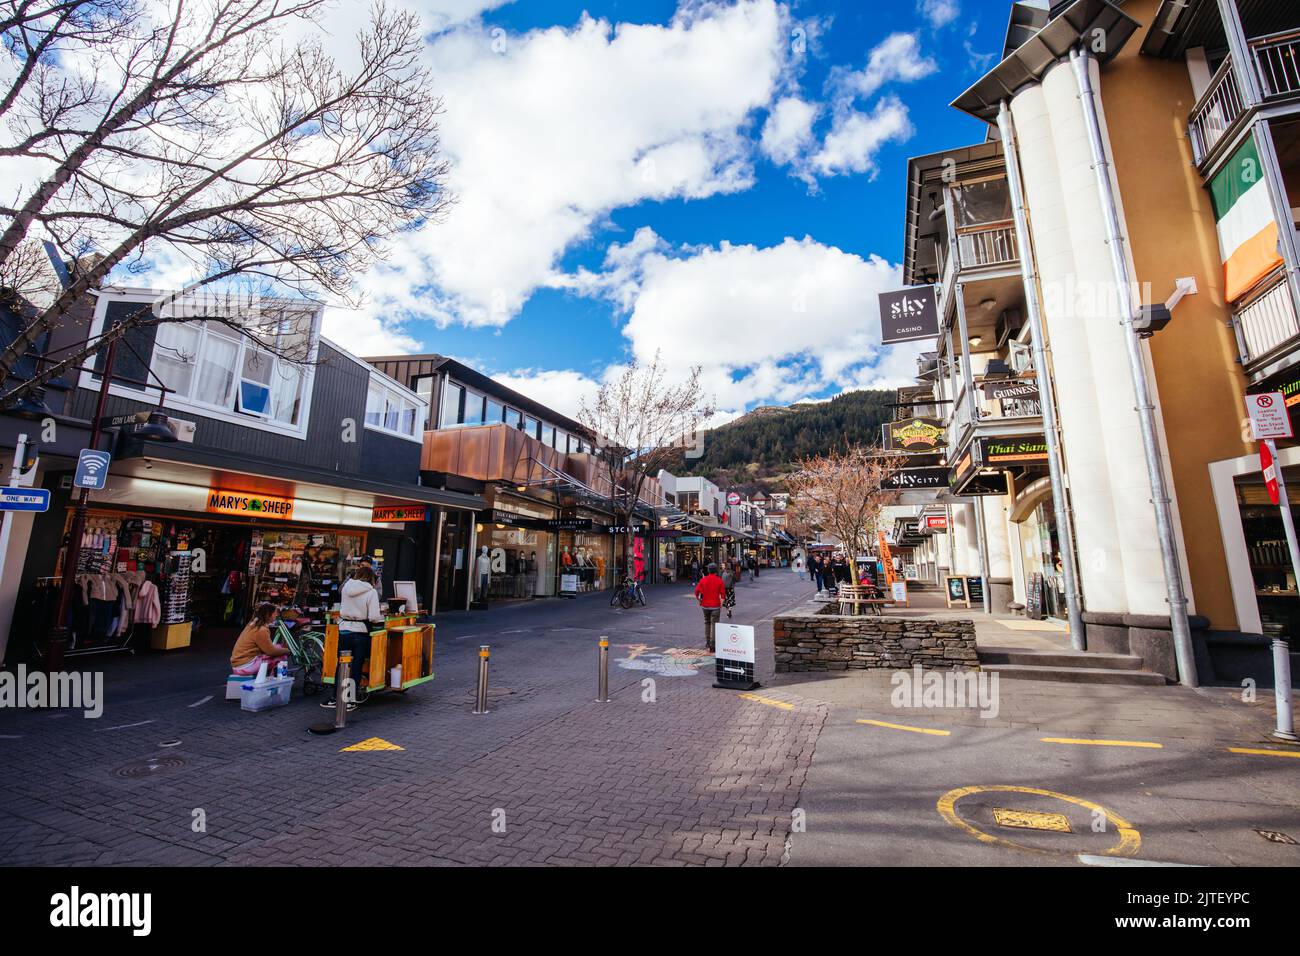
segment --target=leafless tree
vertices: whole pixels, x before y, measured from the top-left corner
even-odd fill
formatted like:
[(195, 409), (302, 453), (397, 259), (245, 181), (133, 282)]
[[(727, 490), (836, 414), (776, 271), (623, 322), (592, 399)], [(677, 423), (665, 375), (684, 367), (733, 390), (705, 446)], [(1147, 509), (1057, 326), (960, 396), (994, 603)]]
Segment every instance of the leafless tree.
[[(17, 198), (1, 197), (0, 274), (22, 246), (35, 237), (50, 243), (71, 268), (66, 285), (0, 355), (0, 379), (10, 376), (16, 362), (86, 294), (118, 267), (141, 269), (161, 259), (197, 276), (174, 296), (130, 316), (68, 361), (75, 362), (139, 322), (205, 318), (230, 322), (255, 335), (266, 314), (250, 323), (220, 312), (194, 314), (201, 286), (236, 284), (245, 300), (277, 299), (289, 293), (350, 299), (354, 276), (383, 254), (386, 240), (440, 216), (449, 201), (443, 187), (447, 166), (439, 151), (437, 118), (443, 109), (422, 59), (424, 45), (419, 17), (376, 4), (356, 38), (355, 64), (345, 69), (325, 52), (317, 22), (326, 0), (170, 0), (168, 20), (151, 19), (127, 2), (62, 3), (47, 0), (43, 16), (30, 0), (1, 0), (0, 13), (14, 66), (0, 156), (22, 156), (42, 170)], [(3, 397), (14, 402), (58, 373), (53, 364)], [(55, 63), (38, 62), (22, 77), (45, 38), (67, 48)], [(281, 347), (274, 334), (266, 348)]]
[(685, 450), (693, 446), (704, 423), (713, 413), (713, 406), (705, 400), (700, 380), (700, 367), (691, 368), (685, 379), (674, 384), (658, 352), (648, 365), (634, 361), (613, 379), (602, 383), (593, 399), (581, 406), (577, 418), (596, 438), (596, 452), (603, 476), (611, 490), (611, 504), (617, 524), (623, 528), (623, 553), (625, 558), (632, 553), (632, 525), (637, 504), (641, 501), (648, 479), (683, 460)]
[(882, 454), (876, 449), (854, 445), (843, 451), (837, 450), (799, 460), (796, 471), (787, 477), (786, 484), (791, 496), (788, 508), (788, 519), (805, 528), (819, 528), (832, 534), (840, 540), (851, 564), (857, 554), (871, 553), (883, 508), (897, 493), (886, 486), (886, 481), (902, 464), (901, 457)]

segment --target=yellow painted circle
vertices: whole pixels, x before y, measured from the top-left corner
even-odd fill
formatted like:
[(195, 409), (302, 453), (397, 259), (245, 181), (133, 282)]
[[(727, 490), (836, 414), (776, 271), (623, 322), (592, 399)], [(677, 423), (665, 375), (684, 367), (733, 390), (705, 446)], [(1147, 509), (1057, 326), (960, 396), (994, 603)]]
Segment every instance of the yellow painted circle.
[(1101, 811), (1116, 829), (1120, 837), (1116, 845), (1104, 851), (1100, 855), (1123, 856), (1132, 856), (1136, 854), (1141, 844), (1140, 832), (1131, 824), (1119, 816), (1094, 802), (1049, 790), (1011, 785), (977, 785), (954, 789), (944, 794), (937, 803), (937, 810), (947, 822), (969, 833), (983, 842), (1007, 846), (1034, 852), (1055, 852), (1050, 850), (1026, 845), (987, 833), (958, 817), (954, 807), (959, 800), (972, 794), (990, 792), (1010, 792), (1043, 796), (1071, 803), (1093, 811)]

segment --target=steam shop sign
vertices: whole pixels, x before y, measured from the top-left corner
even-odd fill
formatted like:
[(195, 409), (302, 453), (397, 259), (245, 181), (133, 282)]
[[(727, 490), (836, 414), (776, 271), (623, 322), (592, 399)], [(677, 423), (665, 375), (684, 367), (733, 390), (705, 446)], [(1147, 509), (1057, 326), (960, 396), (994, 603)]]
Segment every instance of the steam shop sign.
[(919, 453), (936, 451), (948, 447), (942, 419), (923, 417), (885, 423), (882, 427), (884, 447), (888, 450)]
[(939, 333), (939, 325), (936, 293), (933, 285), (881, 293), (877, 296), (882, 326), (882, 344), (888, 344), (935, 338)]

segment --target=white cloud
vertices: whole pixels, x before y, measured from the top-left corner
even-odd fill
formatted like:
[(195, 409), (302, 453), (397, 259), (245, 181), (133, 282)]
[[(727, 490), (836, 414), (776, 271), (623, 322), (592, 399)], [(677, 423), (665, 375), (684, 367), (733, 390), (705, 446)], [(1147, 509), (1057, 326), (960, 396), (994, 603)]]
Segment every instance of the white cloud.
[(627, 305), (628, 319), (623, 330), (633, 356), (647, 362), (658, 352), (674, 375), (683, 376), (691, 366), (701, 366), (705, 388), (723, 415), (732, 415), (757, 403), (791, 403), (871, 379), (870, 367), (890, 363), (881, 380), (894, 378), (898, 361), (881, 345), (877, 293), (897, 287), (900, 268), (874, 255), (866, 259), (805, 237), (766, 247), (730, 244), (671, 250), (649, 230), (641, 230), (627, 245), (610, 247), (606, 272), (573, 278), (590, 294), (600, 291)]
[(420, 342), (394, 326), (386, 324), (378, 317), (353, 310), (327, 307), (322, 320), (322, 331), (325, 336), (354, 354), (361, 356), (374, 356), (412, 353), (420, 350)]
[(913, 33), (893, 33), (871, 50), (866, 66), (862, 70), (852, 71), (839, 67), (832, 70), (830, 85), (843, 95), (865, 98), (871, 96), (884, 85), (893, 82), (914, 82), (937, 71), (938, 65), (934, 60), (922, 54), (918, 36)]
[(494, 380), (574, 419), (578, 419), (579, 411), (584, 402), (592, 402), (600, 385), (595, 378), (573, 370), (518, 369), (512, 372), (492, 374)]
[(753, 147), (747, 132), (753, 112), (770, 102), (787, 60), (785, 14), (773, 0), (747, 0), (725, 8), (710, 4), (687, 7), (668, 25), (611, 24), (585, 16), (573, 29), (553, 28), (516, 36), (492, 35), (479, 24), (435, 38), (429, 54), (446, 107), (441, 133), (445, 152), (455, 165), (448, 184), (458, 200), (445, 222), (404, 238), (384, 266), (363, 280), (373, 311), (430, 317), (441, 324), (504, 325), (535, 289), (546, 283), (563, 253), (615, 209), (648, 199), (699, 198), (749, 187)]
[(825, 176), (849, 173), (876, 173), (874, 158), (881, 146), (888, 141), (905, 141), (915, 132), (906, 106), (895, 97), (886, 97), (877, 103), (870, 113), (853, 110), (836, 114), (832, 127), (818, 152), (809, 159), (809, 165), (817, 174)]
[(960, 14), (960, 5), (959, 0), (918, 0), (917, 5), (918, 12), (929, 21), (930, 25), (935, 28), (940, 28), (957, 18)]
[(477, 19), (482, 13), (490, 11), (512, 2), (514, 0), (407, 0), (405, 5), (422, 14), (431, 31), (441, 32), (461, 24)]
[(763, 153), (777, 164), (791, 164), (802, 154), (806, 152), (813, 140), (812, 126), (818, 110), (817, 106), (794, 96), (783, 98), (776, 103), (763, 126), (760, 143)]

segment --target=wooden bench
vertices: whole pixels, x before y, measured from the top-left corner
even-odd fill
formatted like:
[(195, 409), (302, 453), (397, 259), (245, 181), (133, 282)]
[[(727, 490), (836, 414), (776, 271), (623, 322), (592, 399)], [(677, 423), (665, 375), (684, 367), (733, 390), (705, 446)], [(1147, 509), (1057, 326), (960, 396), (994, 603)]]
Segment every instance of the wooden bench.
[(861, 613), (861, 608), (865, 608), (870, 612), (881, 614), (884, 604), (891, 603), (880, 597), (874, 588), (862, 585), (841, 584), (837, 591), (837, 600), (839, 601), (841, 614), (850, 615), (856, 615)]

